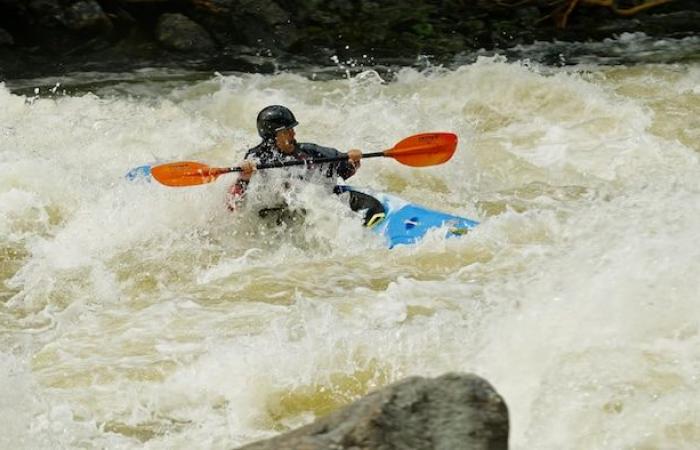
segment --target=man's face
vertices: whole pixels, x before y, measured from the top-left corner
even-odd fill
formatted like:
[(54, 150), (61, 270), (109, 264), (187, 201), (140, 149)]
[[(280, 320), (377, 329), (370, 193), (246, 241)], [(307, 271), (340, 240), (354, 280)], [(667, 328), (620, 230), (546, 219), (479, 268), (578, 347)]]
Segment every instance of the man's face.
[(290, 154), (294, 151), (295, 145), (295, 133), (293, 128), (287, 128), (289, 129), (284, 129), (277, 132), (275, 139), (277, 147), (281, 150), (281, 152), (286, 154)]

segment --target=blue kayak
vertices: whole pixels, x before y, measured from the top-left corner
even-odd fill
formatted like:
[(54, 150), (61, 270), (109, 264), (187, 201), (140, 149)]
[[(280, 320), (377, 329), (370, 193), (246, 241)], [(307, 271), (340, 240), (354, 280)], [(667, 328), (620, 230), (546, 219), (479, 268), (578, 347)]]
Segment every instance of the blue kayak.
[(431, 230), (444, 227), (446, 237), (453, 237), (462, 235), (478, 225), (477, 221), (427, 208), (388, 194), (371, 192), (357, 189), (350, 186), (339, 186), (335, 191), (357, 193), (375, 199), (381, 206), (373, 207), (368, 203), (370, 209), (365, 221), (365, 225), (377, 233), (385, 237), (389, 248), (399, 245), (413, 244), (420, 240)]
[[(470, 219), (438, 211), (414, 204), (395, 196), (383, 193), (377, 193), (345, 185), (338, 185), (334, 191), (338, 194), (348, 191), (351, 195), (350, 205), (353, 210), (362, 210), (366, 211), (365, 220), (365, 225), (377, 233), (384, 236), (390, 249), (398, 245), (413, 244), (420, 240), (431, 230), (444, 227), (446, 237), (461, 236), (480, 223)], [(140, 180), (151, 181), (151, 163), (131, 169), (125, 176), (129, 181), (136, 181)]]

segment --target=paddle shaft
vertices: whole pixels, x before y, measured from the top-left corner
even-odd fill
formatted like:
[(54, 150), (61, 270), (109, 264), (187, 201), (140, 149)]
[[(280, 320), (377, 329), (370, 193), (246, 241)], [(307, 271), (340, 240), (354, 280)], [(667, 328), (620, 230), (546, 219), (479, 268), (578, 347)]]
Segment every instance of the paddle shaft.
[[(256, 165), (256, 170), (305, 165), (335, 162), (348, 160), (348, 155), (341, 155), (343, 156), (321, 158), (305, 159), (286, 161), (279, 161), (268, 163), (264, 163)], [(239, 172), (243, 170), (239, 167), (235, 166), (226, 168), (220, 169), (219, 174), (234, 172)], [(362, 155), (362, 159), (386, 156), (384, 152), (375, 152), (371, 153), (366, 153)]]

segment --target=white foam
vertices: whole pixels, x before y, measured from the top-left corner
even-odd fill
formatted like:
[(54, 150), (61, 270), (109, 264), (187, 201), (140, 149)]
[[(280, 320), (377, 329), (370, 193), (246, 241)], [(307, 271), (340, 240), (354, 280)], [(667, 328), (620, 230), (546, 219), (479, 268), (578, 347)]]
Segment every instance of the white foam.
[[(0, 249), (3, 253), (0, 322), (4, 343), (17, 350), (0, 358), (3, 391), (2, 420), (12, 426), (2, 437), (4, 446), (43, 448), (107, 447), (112, 448), (229, 448), (303, 423), (372, 389), (410, 374), (435, 375), (448, 371), (473, 371), (488, 378), (505, 397), (511, 414), (512, 448), (615, 448), (641, 446), (690, 449), (697, 434), (697, 349), (698, 235), (700, 215), (697, 149), (691, 135), (696, 116), (674, 104), (692, 105), (698, 73), (692, 66), (594, 69), (588, 72), (506, 62), (503, 58), (486, 58), (455, 70), (401, 70), (389, 84), (370, 71), (349, 79), (316, 83), (295, 75), (232, 75), (180, 86), (161, 97), (99, 97), (93, 94), (25, 99), (0, 86)], [(391, 147), (405, 136), (424, 131), (454, 131), (461, 137), (458, 151), (451, 162), (430, 168), (409, 168), (389, 158), (368, 159), (350, 184), (392, 192), (417, 203), (479, 219), (482, 223), (463, 238), (444, 240), (437, 231), (418, 244), (389, 250), (339, 198), (314, 185), (294, 186), (280, 195), (293, 207), (306, 210), (303, 225), (263, 226), (252, 205), (232, 214), (223, 206), (232, 175), (203, 186), (174, 189), (154, 183), (129, 183), (122, 177), (129, 169), (156, 160), (200, 160), (215, 166), (233, 166), (257, 140), (254, 118), (261, 106), (287, 103), (299, 119), (298, 140), (374, 152)]]

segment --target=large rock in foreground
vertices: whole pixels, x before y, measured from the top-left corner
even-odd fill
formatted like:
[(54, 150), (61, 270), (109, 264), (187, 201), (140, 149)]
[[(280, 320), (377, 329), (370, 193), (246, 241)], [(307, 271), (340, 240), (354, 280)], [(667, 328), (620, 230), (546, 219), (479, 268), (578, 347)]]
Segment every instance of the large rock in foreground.
[(306, 450), (373, 450), (454, 450), (504, 450), (508, 448), (509, 423), (507, 406), (501, 397), (488, 382), (474, 375), (466, 374), (447, 374), (434, 379), (415, 377), (409, 378), (370, 394), (354, 403), (311, 424), (268, 440), (256, 442), (245, 446), (239, 450), (273, 450), (283, 449)]

